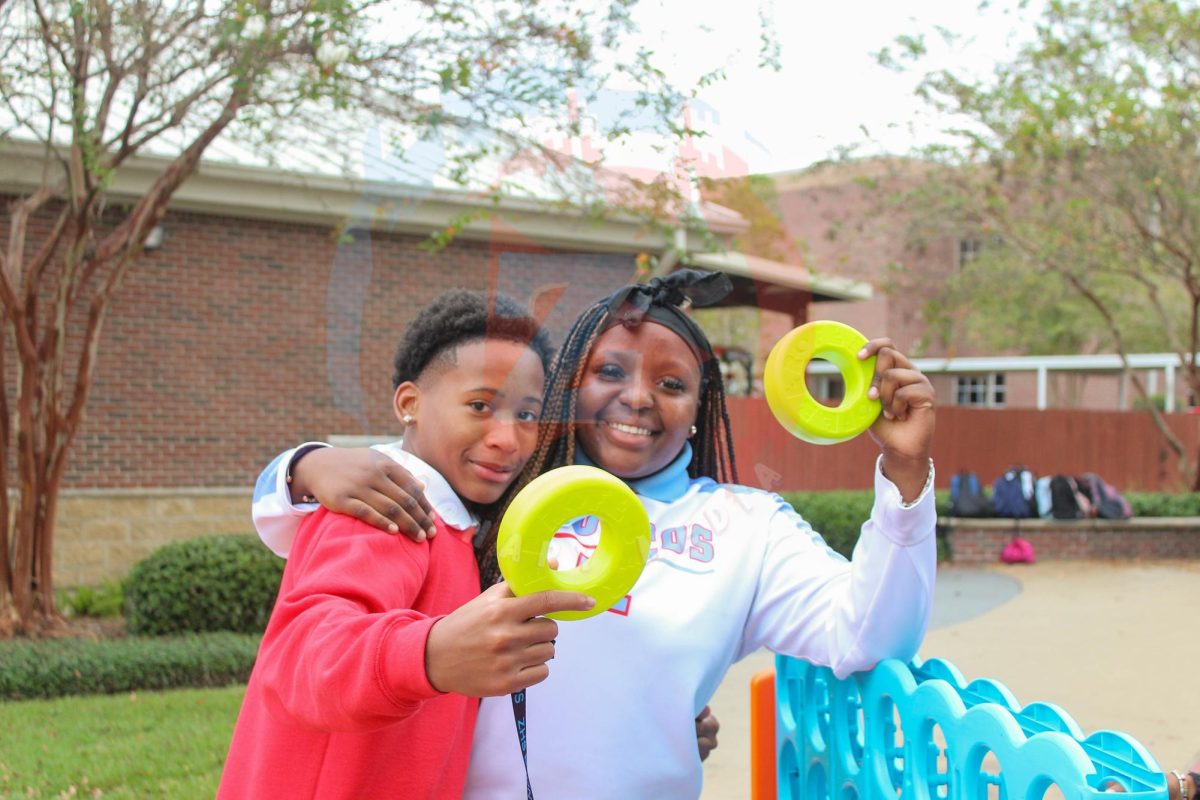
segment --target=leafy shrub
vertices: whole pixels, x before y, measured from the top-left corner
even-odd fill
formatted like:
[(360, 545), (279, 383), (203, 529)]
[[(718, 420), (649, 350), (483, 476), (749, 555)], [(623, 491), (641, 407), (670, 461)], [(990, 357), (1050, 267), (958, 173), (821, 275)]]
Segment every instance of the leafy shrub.
[[(935, 490), (936, 513), (940, 517), (950, 516), (950, 505), (951, 507), (950, 493), (948, 489), (940, 490)], [(987, 488), (983, 486), (985, 498), (988, 503), (990, 508), (991, 499), (990, 498), (990, 492)]]
[(848, 491), (800, 492), (784, 493), (784, 497), (815, 530), (820, 533), (831, 548), (849, 557), (858, 538), (862, 524), (869, 518), (874, 498), (873, 491)]
[[(781, 494), (825, 540), (831, 548), (849, 558), (859, 537), (862, 524), (869, 518), (874, 499), (874, 492), (870, 490), (845, 490), (817, 492), (789, 492)], [(945, 536), (939, 527), (937, 534), (938, 560), (949, 559)], [(939, 515), (948, 507), (948, 492), (935, 492)]]
[(57, 607), (66, 617), (87, 617), (114, 618), (122, 615), (124, 603), (124, 592), (122, 584), (118, 581), (109, 580), (96, 587), (84, 586), (58, 592), (56, 598)]
[(284, 563), (253, 537), (241, 535), (222, 535), (185, 540), (165, 546), (134, 566), (126, 581), (126, 614), (129, 633), (159, 635), (191, 632), (228, 631), (260, 634), (265, 628), (280, 584)]
[[(869, 491), (812, 492), (785, 492), (781, 494), (832, 548), (849, 559), (864, 523), (871, 515), (871, 505), (875, 503), (875, 492)], [(942, 531), (937, 529), (937, 559), (942, 560), (950, 557)], [(943, 513), (943, 507), (949, 507), (949, 492), (936, 492), (938, 513)]]
[(138, 690), (156, 690), (187, 687), (218, 687), (247, 681), (253, 666), (260, 636), (225, 632), (177, 637), (134, 637), (95, 641), (79, 639), (40, 640), (13, 640), (0, 643), (0, 701), (56, 697), (66, 695), (108, 693)]
[(1145, 411), (1154, 408), (1161, 412), (1166, 411), (1166, 397), (1162, 394), (1153, 394), (1145, 398), (1138, 396), (1133, 399), (1133, 409)]
[(1183, 517), (1200, 516), (1200, 493), (1127, 492), (1123, 493), (1130, 504), (1134, 517)]
[[(868, 518), (875, 494), (871, 490), (848, 491), (786, 492), (781, 494), (826, 541), (835, 550), (849, 557), (858, 538), (862, 523)], [(1181, 517), (1200, 516), (1200, 493), (1167, 493), (1127, 492), (1123, 495), (1130, 501), (1134, 517)], [(934, 493), (938, 517), (949, 516), (949, 490), (938, 490)], [(947, 540), (940, 525), (938, 531), (938, 558), (943, 561), (950, 557)]]

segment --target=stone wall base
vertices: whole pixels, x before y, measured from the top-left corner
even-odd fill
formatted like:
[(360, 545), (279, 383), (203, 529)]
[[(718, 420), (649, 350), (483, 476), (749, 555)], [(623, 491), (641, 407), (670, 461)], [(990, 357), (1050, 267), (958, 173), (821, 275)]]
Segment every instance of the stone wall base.
[(945, 518), (938, 520), (949, 542), (952, 561), (957, 564), (997, 563), (1002, 549), (1018, 529), (1021, 536), (1032, 543), (1038, 560), (1118, 560), (1200, 558), (1200, 518), (1137, 518), (1123, 521), (1094, 519), (1074, 521)]
[[(251, 490), (241, 488), (219, 489), (71, 490), (61, 493), (54, 556), (54, 584), (60, 588), (99, 584), (106, 580), (123, 578), (135, 563), (163, 545), (183, 539), (223, 533), (254, 534), (250, 514)], [(1125, 521), (1085, 520), (1070, 522), (1019, 520), (1020, 535), (1033, 543), (1038, 560), (1114, 560), (1200, 558), (1200, 518), (1137, 518)], [(941, 518), (938, 523), (945, 533), (955, 564), (995, 563), (1018, 527), (1014, 520), (992, 519)]]
[(205, 535), (231, 533), (253, 534), (250, 512), (251, 489), (66, 490), (61, 493), (55, 534), (53, 574), (56, 588), (97, 585), (107, 580), (123, 578), (134, 564), (155, 550), (171, 542)]

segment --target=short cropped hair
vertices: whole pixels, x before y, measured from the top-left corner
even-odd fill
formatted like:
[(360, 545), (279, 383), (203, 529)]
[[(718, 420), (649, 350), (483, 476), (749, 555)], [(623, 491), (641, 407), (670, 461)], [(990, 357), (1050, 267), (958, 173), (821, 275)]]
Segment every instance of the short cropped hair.
[(434, 360), (458, 346), (486, 339), (497, 339), (525, 344), (537, 354), (547, 375), (554, 351), (547, 332), (522, 304), (507, 295), (464, 290), (451, 290), (438, 297), (423, 309), (409, 325), (394, 358), (393, 389), (408, 381), (416, 381)]

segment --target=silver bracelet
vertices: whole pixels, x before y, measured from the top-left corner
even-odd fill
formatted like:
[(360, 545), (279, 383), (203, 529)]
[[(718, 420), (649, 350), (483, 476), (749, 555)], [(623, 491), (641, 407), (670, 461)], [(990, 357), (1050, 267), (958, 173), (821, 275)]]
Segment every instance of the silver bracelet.
[(914, 507), (929, 490), (934, 479), (934, 461), (930, 457), (926, 481), (922, 489), (912, 503), (905, 503), (902, 497), (900, 507), (903, 509), (908, 509)]
[(1177, 770), (1171, 770), (1171, 774), (1175, 777), (1178, 782), (1179, 790), (1179, 796), (1181, 800), (1189, 800), (1186, 791), (1186, 783), (1185, 776)]

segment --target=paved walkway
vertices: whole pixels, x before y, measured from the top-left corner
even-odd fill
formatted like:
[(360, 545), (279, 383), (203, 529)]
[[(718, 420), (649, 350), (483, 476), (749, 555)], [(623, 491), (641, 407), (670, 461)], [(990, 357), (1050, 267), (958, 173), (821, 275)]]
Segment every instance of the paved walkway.
[[(932, 626), (920, 653), (923, 657), (941, 656), (955, 663), (968, 680), (986, 675), (1004, 682), (1023, 704), (1042, 699), (1062, 706), (1088, 734), (1102, 728), (1122, 730), (1140, 740), (1167, 770), (1200, 761), (1200, 565), (1197, 561), (1127, 564), (1059, 562), (977, 569), (944, 568), (939, 572)], [(773, 655), (760, 651), (734, 666), (711, 703), (721, 724), (720, 745), (707, 762), (703, 800), (730, 800), (749, 796), (748, 684), (753, 673), (773, 666)]]

